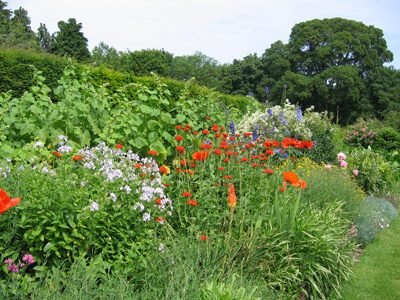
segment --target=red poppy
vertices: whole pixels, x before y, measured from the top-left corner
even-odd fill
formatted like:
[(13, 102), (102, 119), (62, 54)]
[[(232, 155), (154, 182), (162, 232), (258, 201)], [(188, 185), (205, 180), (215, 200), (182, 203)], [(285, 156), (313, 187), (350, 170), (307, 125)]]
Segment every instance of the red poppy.
[(243, 134), (245, 137), (249, 137), (253, 134), (250, 132), (245, 132)]
[(229, 137), (230, 142), (231, 141), (234, 141), (236, 139), (234, 138), (236, 137), (233, 136)]
[(246, 157), (242, 157), (241, 160), (243, 162), (248, 162), (249, 159)]
[(196, 168), (198, 166), (194, 163), (193, 162), (190, 166), (193, 168)]
[(202, 149), (212, 149), (212, 147), (213, 147), (211, 143), (210, 144), (204, 143), (205, 144), (201, 144), (200, 147)]
[(264, 169), (263, 173), (264, 172), (266, 174), (272, 174), (275, 172), (271, 169), (268, 168)]
[(222, 176), (223, 179), (227, 179), (230, 180), (234, 177), (231, 175), (226, 175)]
[(220, 167), (219, 165), (218, 170), (223, 171), (225, 168), (221, 166)]
[(252, 163), (252, 167), (257, 167), (259, 165), (256, 163)]
[(174, 127), (178, 130), (182, 130), (182, 126), (181, 125), (177, 125)]
[(84, 157), (81, 155), (74, 155), (73, 157), (72, 155), (72, 160), (75, 161), (79, 161), (83, 159)]
[(192, 158), (195, 160), (200, 161), (204, 161), (208, 156), (208, 152), (206, 151), (201, 151), (193, 153)]
[(207, 241), (207, 236), (204, 234), (203, 233), (200, 237), (200, 240), (203, 241)]
[(162, 205), (161, 199), (159, 198), (155, 200), (155, 203), (158, 205)]
[(176, 146), (176, 150), (182, 154), (185, 152), (185, 148), (182, 146)]
[(190, 198), (192, 195), (190, 192), (186, 191), (184, 191), (183, 193), (182, 191), (182, 196), (185, 197), (186, 197)]
[(118, 149), (122, 149), (123, 147), (123, 145), (119, 143), (115, 145), (115, 148)]
[(159, 168), (160, 173), (165, 174), (169, 174), (170, 172), (169, 168), (166, 166), (164, 165)]
[(291, 185), (295, 185), (298, 184), (299, 180), (298, 176), (293, 172), (283, 172), (284, 181), (293, 184)]
[(208, 131), (210, 130), (204, 129), (202, 130), (202, 134), (207, 135), (211, 132)]
[(193, 176), (194, 172), (193, 170), (189, 169), (185, 170), (182, 172), (189, 174), (191, 176)]
[(157, 151), (153, 150), (149, 150), (147, 153), (148, 155), (157, 156), (159, 153)]
[(190, 200), (188, 200), (187, 203), (188, 205), (193, 206), (198, 206), (198, 202), (196, 200), (192, 199)]
[(306, 181), (305, 181), (301, 179), (296, 183), (292, 185), (294, 185), (294, 186), (302, 188), (300, 189), (304, 189), (308, 186), (307, 185)]
[(176, 141), (183, 141), (183, 137), (180, 135), (176, 135), (175, 138)]
[(2, 189), (0, 189), (0, 214), (2, 214), (9, 209), (19, 204), (21, 199), (19, 198), (20, 197), (11, 199), (6, 192)]
[(162, 184), (165, 186), (163, 187), (169, 187), (169, 184), (167, 183)]
[(237, 198), (235, 192), (235, 188), (233, 184), (234, 183), (230, 183), (228, 191), (228, 200), (227, 200), (229, 208), (234, 208), (236, 206), (237, 202)]
[(274, 153), (274, 151), (269, 149), (264, 152), (269, 155), (273, 155)]
[(215, 132), (218, 132), (219, 128), (217, 124), (214, 124), (213, 123), (212, 128), (211, 130)]
[(52, 154), (59, 158), (61, 158), (62, 155), (60, 155), (62, 154), (57, 151), (53, 151)]
[(181, 166), (186, 166), (186, 164), (187, 164), (185, 160), (180, 160), (179, 163)]
[(159, 216), (155, 218), (155, 221), (161, 224), (162, 224), (166, 221), (165, 220), (163, 217)]
[(222, 154), (222, 150), (220, 149), (216, 149), (212, 152), (216, 155), (221, 155)]
[(223, 162), (228, 163), (229, 162), (229, 158), (225, 158), (224, 157)]
[(198, 131), (194, 131), (193, 133), (194, 135), (198, 135), (200, 133)]
[(133, 166), (137, 169), (139, 169), (143, 166), (142, 165), (141, 163), (137, 163)]

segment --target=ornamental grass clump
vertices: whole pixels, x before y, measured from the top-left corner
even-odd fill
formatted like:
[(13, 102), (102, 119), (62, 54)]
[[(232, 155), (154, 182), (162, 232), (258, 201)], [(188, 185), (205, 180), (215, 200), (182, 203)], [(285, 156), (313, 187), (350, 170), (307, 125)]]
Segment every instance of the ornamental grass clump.
[[(141, 157), (129, 150), (124, 151), (122, 147), (109, 147), (103, 143), (91, 148), (76, 149), (63, 137), (51, 147), (36, 149), (37, 155), (28, 162), (8, 163), (10, 171), (6, 177), (0, 178), (0, 185), (21, 196), (24, 200), (12, 214), (5, 214), (0, 225), (0, 252), (3, 259), (14, 256), (22, 252), (29, 252), (36, 256), (38, 264), (53, 265), (63, 262), (72, 262), (76, 256), (87, 256), (102, 255), (103, 259), (112, 264), (123, 262), (135, 262), (139, 267), (147, 252), (157, 249), (160, 243), (159, 233), (173, 211), (172, 202), (165, 192), (160, 169), (156, 161), (150, 157)], [(42, 156), (43, 151), (48, 152)]]

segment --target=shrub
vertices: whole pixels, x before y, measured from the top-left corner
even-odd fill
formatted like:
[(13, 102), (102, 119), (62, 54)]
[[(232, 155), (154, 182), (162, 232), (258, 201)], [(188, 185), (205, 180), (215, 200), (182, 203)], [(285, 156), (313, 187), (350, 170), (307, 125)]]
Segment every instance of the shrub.
[(386, 153), (399, 150), (400, 148), (400, 132), (395, 129), (391, 127), (383, 127), (377, 132), (377, 136), (374, 148), (374, 149), (385, 152)]
[(383, 199), (374, 197), (367, 197), (362, 203), (359, 211), (354, 221), (354, 223), (357, 229), (356, 239), (364, 246), (371, 242), (380, 231), (385, 228), (389, 227), (389, 223), (398, 215), (396, 208), (389, 202)]
[(58, 265), (62, 262), (72, 262), (75, 256), (93, 256), (101, 254), (104, 260), (111, 264), (118, 262), (133, 260), (140, 267), (147, 253), (158, 248), (157, 237), (164, 221), (172, 209), (171, 200), (165, 195), (158, 166), (152, 158), (142, 158), (130, 151), (126, 152), (120, 149), (110, 149), (104, 143), (92, 148), (87, 148), (77, 151), (65, 142), (65, 137), (61, 137), (57, 147), (50, 150), (43, 148), (43, 144), (30, 145), (37, 153), (28, 164), (10, 165), (8, 174), (0, 179), (0, 186), (22, 198), (21, 204), (10, 213), (3, 214), (1, 225), (1, 260), (26, 252), (31, 253), (36, 257), (39, 264)]
[(348, 159), (350, 170), (354, 169), (358, 169), (358, 176), (356, 176), (357, 180), (362, 188), (367, 192), (384, 192), (388, 185), (394, 181), (394, 177), (393, 170), (391, 166), (384, 158), (381, 154), (375, 152), (370, 149), (354, 149), (349, 155)]

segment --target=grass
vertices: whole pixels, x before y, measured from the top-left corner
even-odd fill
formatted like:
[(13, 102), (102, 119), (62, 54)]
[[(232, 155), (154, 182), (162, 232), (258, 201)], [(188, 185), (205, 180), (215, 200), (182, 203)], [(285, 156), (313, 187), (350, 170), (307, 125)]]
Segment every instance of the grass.
[(344, 287), (343, 292), (343, 299), (353, 300), (358, 299), (366, 300), (371, 299), (383, 299), (387, 300), (392, 299), (400, 299), (400, 272), (398, 267), (400, 264), (400, 218), (398, 218), (390, 224), (390, 228), (382, 232), (376, 239), (376, 240), (367, 246), (361, 257), (361, 261), (357, 264), (354, 271), (355, 277), (353, 281)]

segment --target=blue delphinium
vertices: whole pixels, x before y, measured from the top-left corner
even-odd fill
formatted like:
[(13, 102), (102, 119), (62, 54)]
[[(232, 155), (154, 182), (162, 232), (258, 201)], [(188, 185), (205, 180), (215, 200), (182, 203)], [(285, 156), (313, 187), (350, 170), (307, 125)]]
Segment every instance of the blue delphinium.
[(278, 118), (282, 124), (283, 126), (287, 126), (288, 124), (288, 123), (285, 117), (284, 118), (284, 113), (282, 112), (280, 112), (278, 116)]
[(296, 110), (297, 119), (300, 123), (303, 119), (302, 111), (300, 107), (297, 107)]
[(273, 117), (273, 113), (271, 109), (269, 108), (268, 107), (267, 112), (270, 117)]
[(234, 134), (235, 136), (235, 126), (233, 121), (231, 121), (229, 126), (233, 136)]
[(259, 124), (257, 124), (254, 129), (252, 133), (252, 139), (253, 141), (257, 141), (258, 137)]

